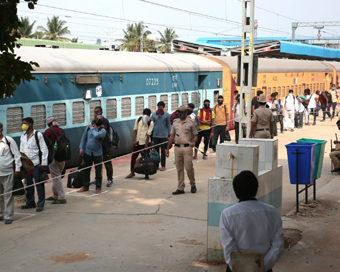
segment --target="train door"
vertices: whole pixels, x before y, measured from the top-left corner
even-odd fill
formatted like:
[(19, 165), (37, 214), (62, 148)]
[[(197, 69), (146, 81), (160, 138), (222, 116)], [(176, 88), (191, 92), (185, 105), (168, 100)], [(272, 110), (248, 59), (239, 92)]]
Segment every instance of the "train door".
[(198, 78), (198, 96), (199, 104), (202, 105), (204, 100), (207, 99), (207, 94), (206, 85), (204, 83), (207, 76), (208, 75), (199, 75)]

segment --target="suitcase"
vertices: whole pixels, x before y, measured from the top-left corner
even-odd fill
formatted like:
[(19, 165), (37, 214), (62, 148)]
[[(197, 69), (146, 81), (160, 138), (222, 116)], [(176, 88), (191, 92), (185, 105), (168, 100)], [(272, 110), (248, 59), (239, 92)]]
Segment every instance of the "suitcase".
[(135, 173), (147, 175), (152, 175), (156, 173), (157, 171), (157, 166), (155, 162), (152, 158), (145, 156), (142, 157), (136, 160), (136, 162), (134, 166), (134, 170), (133, 170)]

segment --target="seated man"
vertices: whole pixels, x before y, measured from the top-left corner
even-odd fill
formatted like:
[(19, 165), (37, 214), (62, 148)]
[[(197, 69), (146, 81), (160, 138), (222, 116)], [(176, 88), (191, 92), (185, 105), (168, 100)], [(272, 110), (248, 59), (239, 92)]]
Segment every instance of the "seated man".
[(221, 214), (219, 227), (222, 245), (223, 247), (225, 260), (228, 265), (227, 272), (231, 272), (232, 270), (230, 253), (234, 252), (251, 252), (263, 254), (265, 271), (271, 272), (274, 265), (278, 259), (284, 248), (284, 241), (281, 216), (276, 208), (270, 205), (257, 201), (256, 196), (258, 188), (258, 182), (256, 176), (250, 171), (243, 171), (235, 177), (233, 181), (233, 188), (238, 199), (239, 203), (225, 209)]
[[(334, 150), (329, 154), (330, 158), (332, 161), (334, 165), (334, 170), (333, 168), (332, 172), (340, 172), (340, 161), (338, 157), (340, 154), (340, 141), (337, 140), (333, 142), (336, 145)], [(340, 118), (336, 123), (339, 130), (340, 130)]]

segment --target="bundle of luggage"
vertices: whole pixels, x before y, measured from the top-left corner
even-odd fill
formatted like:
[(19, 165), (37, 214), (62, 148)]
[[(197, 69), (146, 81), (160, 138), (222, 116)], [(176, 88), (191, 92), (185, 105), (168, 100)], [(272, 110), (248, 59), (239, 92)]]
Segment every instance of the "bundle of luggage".
[(134, 172), (139, 174), (150, 175), (157, 173), (157, 166), (160, 160), (160, 158), (158, 152), (153, 149), (152, 149), (150, 153), (150, 157), (148, 156), (148, 152), (142, 152), (142, 157), (136, 160), (136, 162), (134, 166)]
[(68, 176), (67, 188), (81, 188), (83, 185), (83, 171), (78, 171), (85, 167), (85, 163), (84, 158), (81, 158), (81, 162), (77, 169), (70, 171), (69, 175)]

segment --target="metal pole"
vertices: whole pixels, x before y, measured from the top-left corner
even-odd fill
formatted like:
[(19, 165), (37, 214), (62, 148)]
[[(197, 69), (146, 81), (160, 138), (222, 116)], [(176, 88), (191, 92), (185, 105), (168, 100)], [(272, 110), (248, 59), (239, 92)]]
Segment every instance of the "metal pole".
[(316, 200), (316, 180), (314, 180), (313, 193), (313, 199)]
[(298, 148), (296, 148), (296, 211), (298, 214), (299, 210), (299, 188), (298, 173)]
[(308, 204), (308, 185), (305, 185), (305, 204)]
[[(242, 43), (241, 60), (240, 87), (241, 91), (240, 100), (240, 111), (239, 134), (239, 139), (243, 138), (242, 127), (242, 123), (247, 123), (247, 133), (246, 137), (248, 138), (249, 136), (251, 125), (251, 103), (252, 95), (253, 63), (253, 52), (254, 46), (253, 42), (254, 24), (254, 18), (255, 0), (243, 0), (243, 4), (242, 31)], [(247, 94), (247, 116), (245, 116), (244, 105), (244, 99), (243, 95)], [(247, 39), (247, 33), (249, 36), (249, 45), (248, 53), (246, 56), (245, 50)], [(249, 7), (250, 9), (249, 17), (247, 17), (247, 11)], [(246, 85), (246, 75), (248, 76)], [(245, 118), (246, 122), (243, 121)]]

